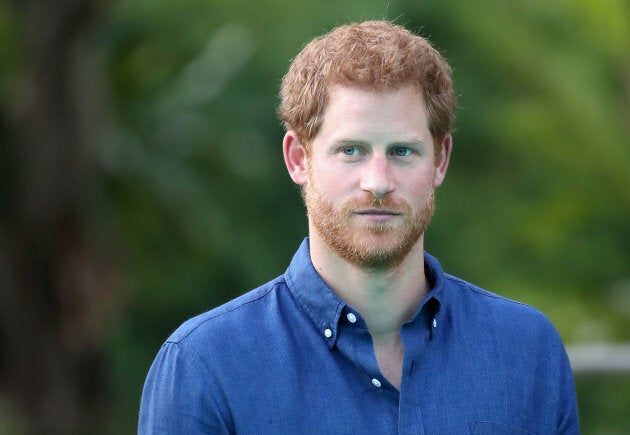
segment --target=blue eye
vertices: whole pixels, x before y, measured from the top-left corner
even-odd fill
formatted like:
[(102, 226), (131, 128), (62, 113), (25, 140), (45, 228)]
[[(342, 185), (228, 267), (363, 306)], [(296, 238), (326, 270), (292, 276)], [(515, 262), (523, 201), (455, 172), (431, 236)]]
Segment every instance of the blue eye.
[(359, 149), (357, 147), (353, 146), (347, 146), (342, 149), (342, 151), (343, 153), (349, 156), (353, 156), (358, 154), (359, 153)]
[(411, 150), (408, 148), (402, 147), (398, 147), (391, 151), (394, 156), (401, 157), (409, 156), (411, 154)]

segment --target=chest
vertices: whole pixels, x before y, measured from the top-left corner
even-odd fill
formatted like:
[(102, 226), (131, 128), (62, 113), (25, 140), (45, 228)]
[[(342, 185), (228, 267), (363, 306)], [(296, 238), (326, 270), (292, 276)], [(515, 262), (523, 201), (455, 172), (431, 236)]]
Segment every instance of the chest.
[(378, 341), (375, 340), (373, 345), (375, 357), (379, 368), (384, 378), (388, 380), (396, 389), (400, 390), (402, 374), (402, 368), (404, 357), (404, 347), (401, 340), (398, 338), (390, 340)]
[[(471, 433), (473, 422), (515, 422), (523, 420), (523, 416), (544, 415), (528, 391), (527, 381), (519, 382), (524, 376), (499, 362), (495, 353), (480, 349), (473, 355), (461, 346), (416, 336), (418, 346), (408, 346), (403, 356), (387, 354), (387, 347), (373, 346), (368, 336), (348, 338), (338, 337), (336, 345), (331, 348), (303, 340), (282, 346), (278, 352), (253, 355), (244, 351), (241, 362), (229, 364), (224, 379), (231, 379), (232, 383), (222, 388), (228, 400), (236, 433), (259, 433), (262, 427), (266, 433), (316, 433), (320, 434), (369, 433), (415, 433), (420, 434)], [(389, 365), (394, 366), (400, 378), (399, 389), (386, 380), (393, 374), (386, 371)]]

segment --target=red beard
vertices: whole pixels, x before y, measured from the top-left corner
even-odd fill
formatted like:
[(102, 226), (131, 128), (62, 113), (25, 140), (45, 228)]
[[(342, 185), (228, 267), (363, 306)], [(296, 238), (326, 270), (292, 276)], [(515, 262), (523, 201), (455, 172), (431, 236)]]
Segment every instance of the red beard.
[[(424, 206), (414, 211), (406, 201), (394, 201), (387, 195), (381, 199), (374, 198), (360, 199), (347, 202), (340, 210), (334, 210), (332, 204), (323, 198), (310, 181), (303, 188), (303, 196), (311, 222), (326, 243), (340, 256), (350, 262), (364, 268), (377, 269), (392, 269), (399, 266), (428, 227), (434, 211), (434, 189), (430, 193)], [(387, 222), (361, 222), (354, 212), (369, 209), (382, 209), (399, 213), (399, 217)]]

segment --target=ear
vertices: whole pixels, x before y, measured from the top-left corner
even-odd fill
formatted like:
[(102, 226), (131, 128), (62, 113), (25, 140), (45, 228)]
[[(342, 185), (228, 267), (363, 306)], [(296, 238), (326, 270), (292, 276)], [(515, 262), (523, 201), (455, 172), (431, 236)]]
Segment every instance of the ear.
[(452, 149), (452, 136), (449, 134), (447, 134), (442, 141), (440, 153), (436, 157), (435, 163), (436, 167), (434, 181), (434, 187), (439, 187), (443, 182), (445, 178), (449, 163)]
[(305, 145), (302, 144), (296, 132), (290, 129), (285, 135), (283, 141), (283, 153), (285, 162), (289, 175), (295, 184), (304, 185), (308, 181), (307, 165), (307, 157)]

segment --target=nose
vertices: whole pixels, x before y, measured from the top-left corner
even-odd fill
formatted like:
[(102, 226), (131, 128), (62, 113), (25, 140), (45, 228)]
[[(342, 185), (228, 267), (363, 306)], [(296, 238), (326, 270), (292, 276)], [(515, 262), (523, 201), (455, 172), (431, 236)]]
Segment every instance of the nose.
[(363, 191), (370, 192), (376, 199), (381, 199), (388, 193), (394, 190), (394, 185), (391, 172), (390, 163), (385, 155), (374, 154), (365, 164), (362, 174), (360, 187)]

